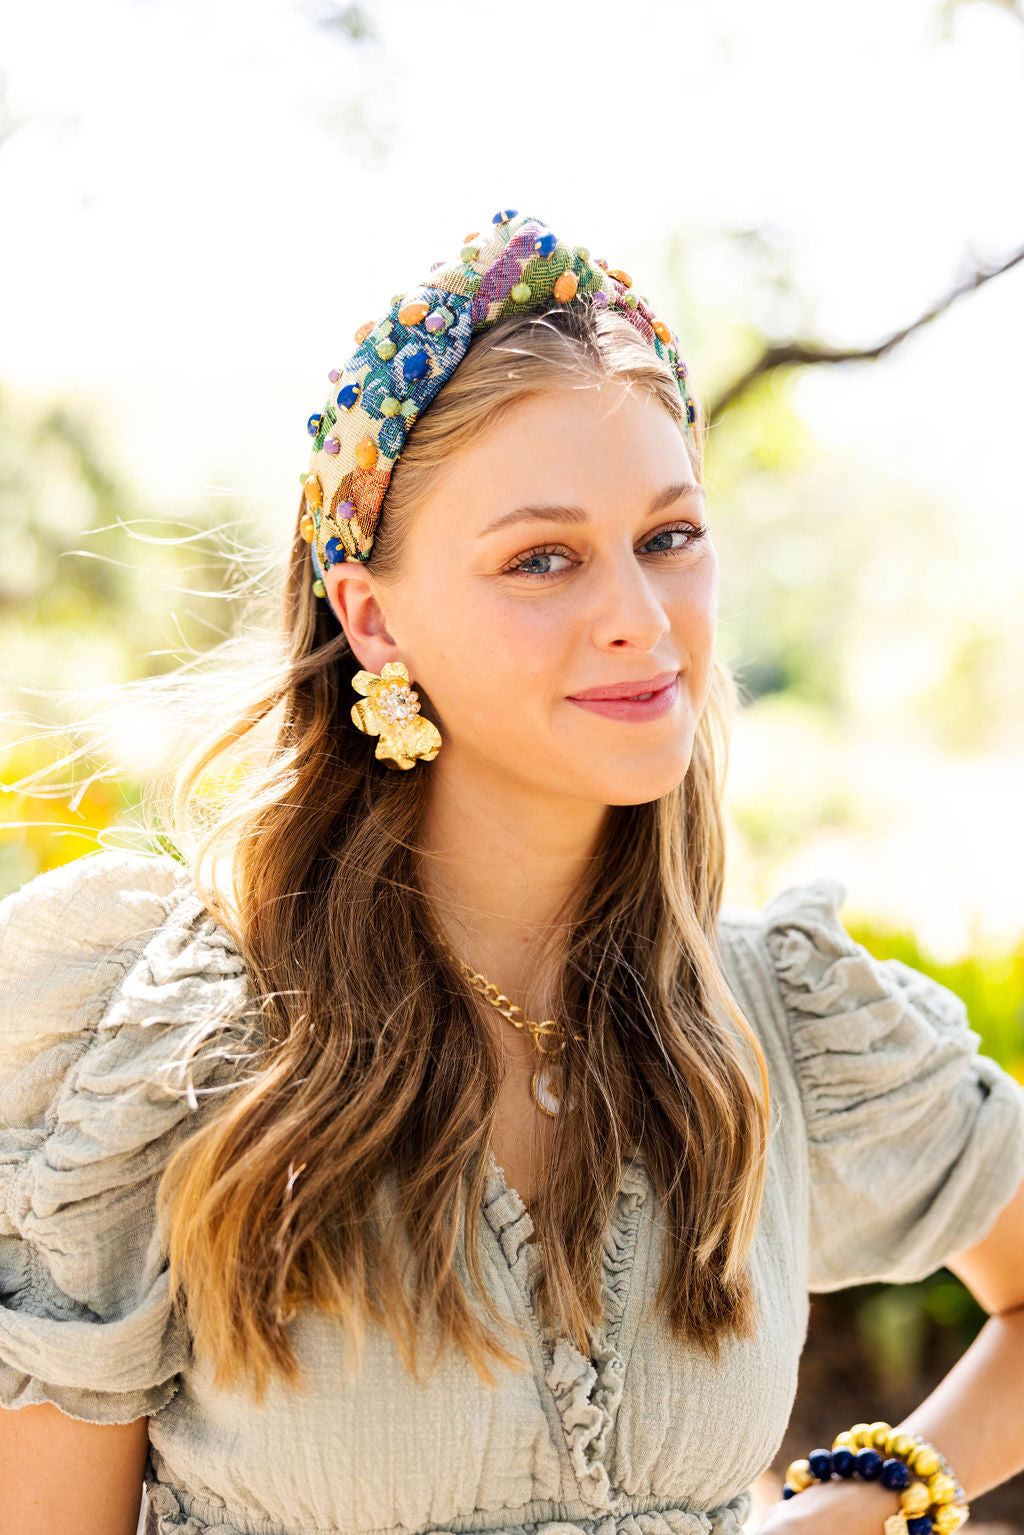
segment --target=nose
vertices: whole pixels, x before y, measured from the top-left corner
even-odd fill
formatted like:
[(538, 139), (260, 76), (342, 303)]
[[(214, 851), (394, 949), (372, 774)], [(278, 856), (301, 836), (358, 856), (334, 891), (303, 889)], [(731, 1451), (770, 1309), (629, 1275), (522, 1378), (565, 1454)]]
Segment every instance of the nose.
[(658, 594), (657, 585), (638, 563), (630, 549), (624, 556), (611, 558), (595, 573), (594, 592), (593, 640), (601, 648), (624, 647), (650, 651), (671, 628), (670, 618)]

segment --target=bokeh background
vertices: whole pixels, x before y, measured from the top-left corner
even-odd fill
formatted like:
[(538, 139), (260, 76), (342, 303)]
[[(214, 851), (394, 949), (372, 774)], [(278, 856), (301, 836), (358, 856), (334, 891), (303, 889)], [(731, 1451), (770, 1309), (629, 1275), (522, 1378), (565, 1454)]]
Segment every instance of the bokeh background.
[[(58, 794), (27, 781), (56, 748), (45, 728), (70, 723), (89, 691), (165, 672), (237, 631), (239, 590), (262, 560), (267, 581), (290, 534), (308, 451), (305, 418), (321, 406), (327, 371), (351, 353), (355, 328), (501, 206), (525, 209), (629, 273), (680, 333), (695, 389), (709, 415), (709, 513), (722, 570), (720, 647), (745, 689), (729, 770), (730, 903), (756, 905), (789, 883), (821, 873), (844, 881), (846, 925), (868, 947), (933, 974), (964, 997), (984, 1048), (1024, 1082), (1024, 530), (1020, 459), (1024, 309), (1024, 4), (1012, 0), (866, 0), (852, 8), (801, 0), (609, 4), (519, 10), (470, 0), (276, 0), (54, 0), (0, 10), (0, 626), (3, 770), (0, 794), (0, 893), (111, 838), (132, 839), (141, 782), (166, 749), (166, 720), (139, 708), (110, 744), (116, 775), (76, 762)], [(934, 1386), (985, 1320), (969, 1293), (946, 1270), (917, 1285), (863, 1287), (815, 1299), (792, 1428), (758, 1495), (768, 1502), (787, 1461), (858, 1418), (897, 1420)], [(973, 1519), (1005, 1534), (1024, 1530), (1024, 1480), (977, 1500)]]

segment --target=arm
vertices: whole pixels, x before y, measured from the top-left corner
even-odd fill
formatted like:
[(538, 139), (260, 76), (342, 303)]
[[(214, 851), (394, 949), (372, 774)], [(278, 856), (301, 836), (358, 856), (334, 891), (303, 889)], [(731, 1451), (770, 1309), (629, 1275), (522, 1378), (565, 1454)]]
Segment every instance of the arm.
[(71, 1418), (50, 1403), (0, 1410), (0, 1535), (136, 1535), (142, 1497), (144, 1469), (148, 1445), (148, 1417), (124, 1424), (100, 1425)]
[[(921, 1435), (947, 1457), (965, 1491), (968, 1502), (1024, 1469), (1024, 1409), (1021, 1404), (1021, 1382), (1024, 1377), (1024, 1182), (986, 1236), (973, 1247), (948, 1258), (946, 1266), (964, 1282), (990, 1316), (973, 1342), (923, 1403), (896, 1426)], [(856, 1479), (812, 1486), (790, 1500), (774, 1504), (757, 1532), (769, 1535), (881, 1535), (884, 1518), (899, 1509), (898, 1493)], [(822, 1425), (822, 1444), (829, 1445), (834, 1434), (849, 1424)], [(872, 1416), (872, 1404), (865, 1404), (865, 1418)]]

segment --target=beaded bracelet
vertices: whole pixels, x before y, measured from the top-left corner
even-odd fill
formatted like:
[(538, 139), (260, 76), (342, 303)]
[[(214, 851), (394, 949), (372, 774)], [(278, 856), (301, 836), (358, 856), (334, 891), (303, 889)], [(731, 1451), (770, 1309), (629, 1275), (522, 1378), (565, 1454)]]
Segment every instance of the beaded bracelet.
[(816, 1481), (828, 1482), (834, 1475), (846, 1480), (857, 1474), (865, 1481), (876, 1481), (900, 1494), (900, 1511), (884, 1520), (884, 1535), (953, 1535), (970, 1515), (963, 1489), (943, 1455), (920, 1436), (899, 1431), (882, 1421), (871, 1424), (859, 1423), (835, 1436), (831, 1450), (820, 1448), (788, 1465), (782, 1498), (790, 1498)]

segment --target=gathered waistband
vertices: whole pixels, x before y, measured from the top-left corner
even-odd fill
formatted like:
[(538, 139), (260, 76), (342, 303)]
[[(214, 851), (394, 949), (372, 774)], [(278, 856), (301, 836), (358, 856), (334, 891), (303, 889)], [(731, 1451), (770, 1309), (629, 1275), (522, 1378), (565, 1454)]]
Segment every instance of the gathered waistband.
[[(749, 1487), (727, 1502), (705, 1512), (681, 1507), (603, 1515), (587, 1521), (545, 1519), (526, 1524), (480, 1525), (478, 1521), (457, 1520), (449, 1527), (433, 1527), (422, 1535), (464, 1535), (468, 1529), (475, 1535), (741, 1535), (753, 1501)], [(144, 1535), (342, 1535), (337, 1528), (286, 1527), (269, 1520), (236, 1515), (165, 1483), (156, 1482), (148, 1484)], [(343, 1535), (420, 1535), (403, 1527), (393, 1529), (385, 1527), (375, 1531), (347, 1532)]]

